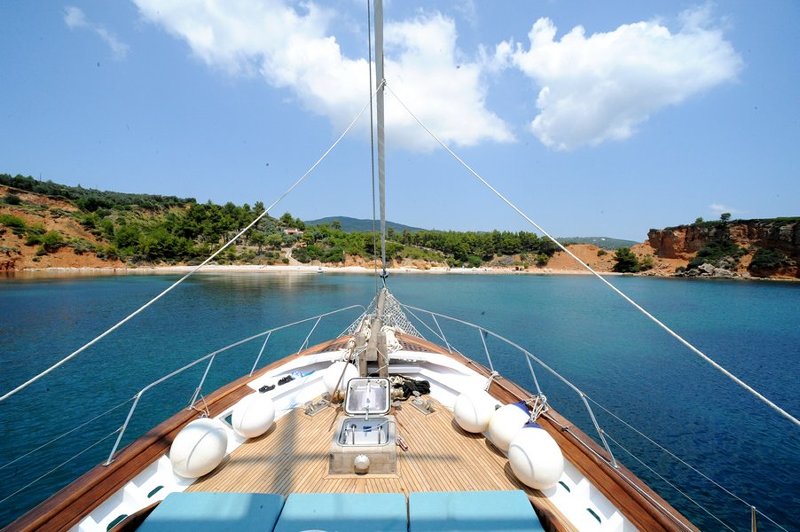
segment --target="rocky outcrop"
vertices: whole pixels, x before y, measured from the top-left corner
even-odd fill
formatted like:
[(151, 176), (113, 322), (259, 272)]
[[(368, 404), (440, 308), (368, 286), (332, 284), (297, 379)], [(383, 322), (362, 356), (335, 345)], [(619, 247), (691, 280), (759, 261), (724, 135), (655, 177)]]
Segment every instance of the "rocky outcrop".
[(667, 228), (661, 230), (651, 229), (648, 234), (648, 243), (655, 251), (657, 257), (674, 259), (693, 260), (700, 252), (701, 257), (714, 247), (734, 245), (741, 249), (739, 256), (726, 255), (710, 261), (699, 263), (697, 258), (684, 275), (724, 277), (736, 273), (758, 277), (800, 278), (800, 218), (777, 218), (773, 219), (739, 220), (727, 222), (706, 222)]
[(704, 263), (694, 268), (693, 268), (676, 273), (676, 276), (681, 277), (702, 277), (725, 278), (733, 278), (738, 276), (738, 274), (730, 269), (722, 267), (718, 267), (708, 263)]

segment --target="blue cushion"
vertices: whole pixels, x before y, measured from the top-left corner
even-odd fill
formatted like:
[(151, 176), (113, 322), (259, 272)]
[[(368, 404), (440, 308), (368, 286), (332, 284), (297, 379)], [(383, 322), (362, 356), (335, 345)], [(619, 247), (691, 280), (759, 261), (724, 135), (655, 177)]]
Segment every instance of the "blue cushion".
[(443, 531), (470, 531), (474, 530), (489, 531), (544, 531), (525, 493), (520, 490), (510, 491), (437, 492), (412, 492), (409, 497), (409, 532)]
[(194, 532), (215, 531), (272, 530), (284, 504), (284, 496), (275, 494), (198, 492), (170, 493), (152, 512), (137, 530), (144, 532), (168, 531), (173, 532)]
[(406, 532), (408, 520), (405, 495), (398, 493), (380, 493), (376, 494), (364, 493), (299, 494), (294, 493), (289, 495), (274, 530), (278, 532), (289, 532), (305, 530), (324, 530), (328, 532), (360, 530), (369, 531)]

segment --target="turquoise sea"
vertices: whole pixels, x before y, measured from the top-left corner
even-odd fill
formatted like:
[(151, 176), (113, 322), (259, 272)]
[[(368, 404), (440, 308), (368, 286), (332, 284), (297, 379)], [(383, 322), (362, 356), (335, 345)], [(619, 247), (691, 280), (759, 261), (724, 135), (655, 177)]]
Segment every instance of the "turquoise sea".
[[(732, 497), (646, 442), (598, 406), (594, 412), (610, 437), (614, 455), (705, 530), (750, 530), (750, 503), (788, 530), (800, 529), (800, 429), (768, 409), (644, 318), (597, 280), (582, 276), (416, 275), (392, 275), (388, 286), (401, 302), (478, 323), (524, 346), (587, 393), (594, 400), (747, 502)], [(137, 391), (166, 373), (208, 352), (265, 329), (349, 305), (368, 305), (376, 290), (374, 277), (338, 274), (204, 274), (193, 277), (121, 329), (20, 394), (0, 403), (0, 527), (107, 456), (130, 403), (48, 446), (31, 458), (11, 462), (26, 452), (130, 399)], [(706, 281), (616, 277), (610, 280), (706, 353), (794, 415), (800, 414), (800, 283)], [(0, 392), (4, 393), (73, 351), (175, 281), (175, 276), (128, 276), (0, 279)], [(199, 366), (146, 394), (122, 443), (126, 443), (188, 403), (205, 367)], [(262, 343), (256, 340), (217, 357), (203, 392), (249, 372)], [(541, 369), (536, 374), (552, 405), (590, 434), (595, 433), (577, 396)], [(529, 389), (535, 389), (525, 360), (491, 339), (488, 345), (497, 371)], [(299, 348), (314, 323), (273, 337), (260, 366)], [(479, 336), (439, 321), (450, 343), (486, 364)], [(321, 322), (310, 338), (311, 344), (341, 332), (361, 311), (351, 310)], [(697, 501), (691, 503), (626, 452), (622, 446)], [(55, 472), (13, 496), (17, 490), (54, 468)], [(763, 517), (759, 517), (760, 530), (779, 529)], [(417, 326), (429, 339), (434, 337), (424, 326)]]

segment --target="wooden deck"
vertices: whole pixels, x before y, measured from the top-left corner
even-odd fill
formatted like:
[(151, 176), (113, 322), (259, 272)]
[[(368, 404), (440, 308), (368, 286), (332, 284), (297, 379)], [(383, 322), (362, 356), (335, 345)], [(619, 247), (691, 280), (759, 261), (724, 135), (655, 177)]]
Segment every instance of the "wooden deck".
[(243, 444), (214, 472), (190, 486), (187, 491), (235, 491), (289, 494), (293, 492), (337, 493), (365, 493), (382, 492), (407, 494), (417, 491), (525, 490), (539, 512), (551, 520), (560, 521), (558, 513), (538, 491), (525, 487), (514, 478), (506, 459), (481, 436), (467, 433), (459, 428), (448, 410), (434, 402), (435, 412), (425, 415), (408, 402), (404, 402), (399, 410), (393, 409), (397, 424), (397, 434), (405, 440), (409, 448), (406, 452), (398, 447), (398, 466), (396, 475), (328, 475), (328, 457), (336, 422), (344, 415), (341, 409), (330, 407), (312, 417), (297, 409), (282, 417), (266, 435)]
[(340, 408), (329, 407), (311, 418), (298, 408), (278, 420), (274, 428), (265, 436), (243, 443), (216, 472), (191, 485), (188, 491), (224, 491), (228, 490), (287, 494), (293, 492), (398, 492), (407, 494), (414, 491), (493, 490), (525, 489), (503, 468), (508, 461), (481, 437), (466, 433), (454, 424), (452, 413), (434, 402), (434, 413), (425, 415), (406, 401), (400, 409), (392, 412), (397, 422), (397, 432), (409, 446), (407, 453), (398, 447), (397, 475), (367, 476), (328, 475), (328, 457), (336, 422), (344, 415)]

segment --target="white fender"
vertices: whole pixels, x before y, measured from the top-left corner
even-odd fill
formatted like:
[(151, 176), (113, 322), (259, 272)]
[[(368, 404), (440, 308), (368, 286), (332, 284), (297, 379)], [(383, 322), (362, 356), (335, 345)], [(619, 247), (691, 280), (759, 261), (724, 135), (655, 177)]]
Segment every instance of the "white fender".
[(198, 478), (212, 471), (221, 463), (225, 456), (227, 445), (227, 432), (223, 423), (215, 419), (203, 418), (192, 421), (180, 431), (171, 445), (169, 455), (173, 470), (177, 475), (187, 478)]
[(562, 475), (564, 468), (564, 460), (563, 455), (557, 443), (545, 430), (537, 426), (522, 428), (509, 444), (508, 456), (511, 467), (515, 475), (521, 482), (530, 487), (541, 490), (545, 490), (554, 486)]
[(510, 442), (523, 426), (530, 420), (530, 415), (523, 403), (522, 408), (518, 404), (509, 404), (502, 407), (494, 412), (490, 421), (486, 436), (497, 448), (507, 453)]
[(473, 389), (460, 394), (456, 400), (454, 407), (454, 416), (459, 426), (464, 430), (471, 433), (481, 433), (487, 430), (495, 410), (496, 401), (485, 391), (480, 389)]
[(254, 438), (260, 436), (269, 430), (273, 423), (275, 418), (275, 409), (273, 400), (265, 394), (258, 393), (254, 393), (245, 397), (235, 405), (232, 415), (232, 428), (239, 435), (246, 438)]

